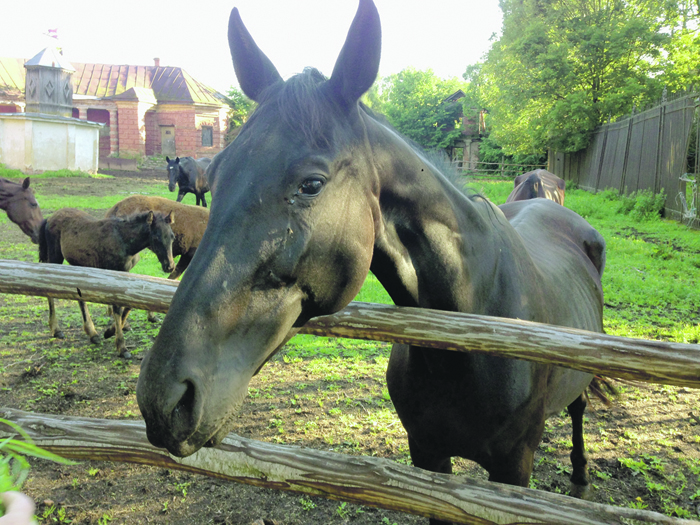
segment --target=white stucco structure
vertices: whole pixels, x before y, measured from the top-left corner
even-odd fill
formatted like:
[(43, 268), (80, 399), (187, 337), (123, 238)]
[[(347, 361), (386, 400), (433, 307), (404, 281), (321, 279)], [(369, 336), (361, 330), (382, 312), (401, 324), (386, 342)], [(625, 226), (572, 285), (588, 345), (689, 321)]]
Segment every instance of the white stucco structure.
[(18, 169), (28, 174), (59, 169), (81, 170), (93, 174), (97, 172), (99, 156), (99, 134), (100, 124), (67, 117), (37, 113), (0, 114), (0, 162), (13, 169)]

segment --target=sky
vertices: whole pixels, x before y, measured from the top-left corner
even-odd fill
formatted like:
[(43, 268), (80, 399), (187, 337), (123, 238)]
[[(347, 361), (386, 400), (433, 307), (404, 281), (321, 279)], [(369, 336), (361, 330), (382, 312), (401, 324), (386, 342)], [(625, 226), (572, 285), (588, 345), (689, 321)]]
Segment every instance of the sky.
[[(228, 19), (233, 6), (237, 7), (246, 26), (258, 45), (271, 60), (285, 79), (309, 66), (317, 67), (324, 75), (330, 75), (358, 5), (357, 0), (172, 0), (167, 2), (144, 0), (121, 0), (117, 2), (86, 0), (28, 0), (17, 4), (12, 11), (12, 19), (4, 21), (0, 37), (0, 56), (29, 59), (55, 40), (45, 36), (49, 29), (57, 29), (60, 44), (68, 61), (111, 64), (152, 65), (155, 57), (159, 57), (161, 66), (180, 66), (197, 80), (223, 93), (237, 84), (231, 61), (227, 38)], [(500, 33), (502, 17), (497, 0), (375, 0), (382, 24), (382, 54), (379, 76), (388, 76), (410, 66), (420, 70), (431, 69), (441, 78), (460, 77), (468, 65), (476, 63), (489, 48), (491, 35)]]

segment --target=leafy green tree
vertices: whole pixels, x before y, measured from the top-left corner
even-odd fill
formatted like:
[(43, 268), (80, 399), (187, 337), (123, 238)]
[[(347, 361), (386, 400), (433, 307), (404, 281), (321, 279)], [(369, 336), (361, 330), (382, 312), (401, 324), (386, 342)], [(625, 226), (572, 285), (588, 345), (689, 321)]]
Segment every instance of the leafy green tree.
[(432, 70), (420, 71), (412, 68), (408, 68), (398, 73), (384, 78), (377, 82), (364, 98), (365, 103), (375, 111), (384, 114), (391, 124), (404, 135), (427, 149), (446, 148), (453, 146), (456, 139), (461, 136), (460, 123), (462, 112), (462, 101), (450, 102), (445, 100), (463, 87), (464, 83), (457, 79), (443, 80), (436, 76)]
[(244, 95), (242, 91), (233, 85), (227, 94), (227, 103), (230, 108), (228, 112), (228, 128), (226, 142), (229, 143), (237, 136), (241, 126), (245, 123), (256, 107), (256, 103)]
[(676, 50), (679, 62), (675, 87), (679, 88), (688, 78), (686, 69), (691, 68), (692, 58), (683, 56), (680, 47), (674, 47), (674, 34), (682, 24), (683, 16), (694, 13), (692, 4), (679, 8), (680, 0), (661, 2), (652, 0), (501, 0), (504, 20), (502, 37), (494, 43), (478, 75), (482, 100), (489, 110), (491, 128), (495, 139), (507, 154), (543, 152), (548, 147), (570, 152), (580, 150), (588, 144), (593, 128), (611, 118), (616, 118), (659, 98), (664, 87), (663, 78), (670, 51)]

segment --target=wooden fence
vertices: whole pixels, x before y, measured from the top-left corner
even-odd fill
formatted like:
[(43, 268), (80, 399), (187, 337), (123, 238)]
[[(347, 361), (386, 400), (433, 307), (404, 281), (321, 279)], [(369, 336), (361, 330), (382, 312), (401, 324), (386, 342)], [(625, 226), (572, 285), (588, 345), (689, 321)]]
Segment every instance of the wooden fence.
[[(699, 93), (694, 93), (665, 103), (631, 117), (601, 126), (595, 130), (589, 146), (584, 150), (574, 153), (550, 152), (547, 169), (562, 178), (577, 183), (581, 188), (591, 191), (614, 189), (621, 193), (629, 193), (641, 190), (649, 190), (655, 194), (665, 190), (667, 215), (679, 218), (681, 211), (678, 195), (685, 192), (687, 186), (680, 179), (685, 172), (692, 128), (700, 126), (700, 119), (697, 115), (700, 102)], [(697, 171), (697, 151), (695, 165)]]
[[(0, 416), (25, 426), (39, 445), (70, 458), (120, 461), (165, 466), (245, 483), (354, 502), (431, 517), (438, 517), (458, 523), (631, 523), (687, 524), (692, 522), (645, 511), (595, 504), (544, 492), (428, 472), (377, 458), (347, 456), (309, 449), (261, 443), (230, 435), (219, 448), (203, 449), (187, 459), (174, 458), (147, 443), (143, 422), (45, 416), (0, 408)], [(534, 323), (447, 312), (358, 303), (353, 304), (334, 315), (312, 320), (303, 328), (305, 333), (402, 342), (458, 351), (474, 351), (551, 363), (609, 376), (700, 388), (700, 346), (630, 339)], [(0, 260), (0, 292), (129, 305), (139, 308), (166, 311), (177, 285), (176, 281), (65, 265), (49, 265)]]

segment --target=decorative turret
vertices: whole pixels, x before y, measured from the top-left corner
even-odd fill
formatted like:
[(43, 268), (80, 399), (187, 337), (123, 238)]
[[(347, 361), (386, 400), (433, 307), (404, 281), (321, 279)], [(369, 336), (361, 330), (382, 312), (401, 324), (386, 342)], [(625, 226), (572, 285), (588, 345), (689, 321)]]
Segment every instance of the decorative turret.
[(40, 113), (68, 117), (72, 117), (73, 97), (73, 91), (72, 76), (75, 70), (55, 48), (47, 47), (25, 63), (26, 73), (25, 87), (26, 113)]

